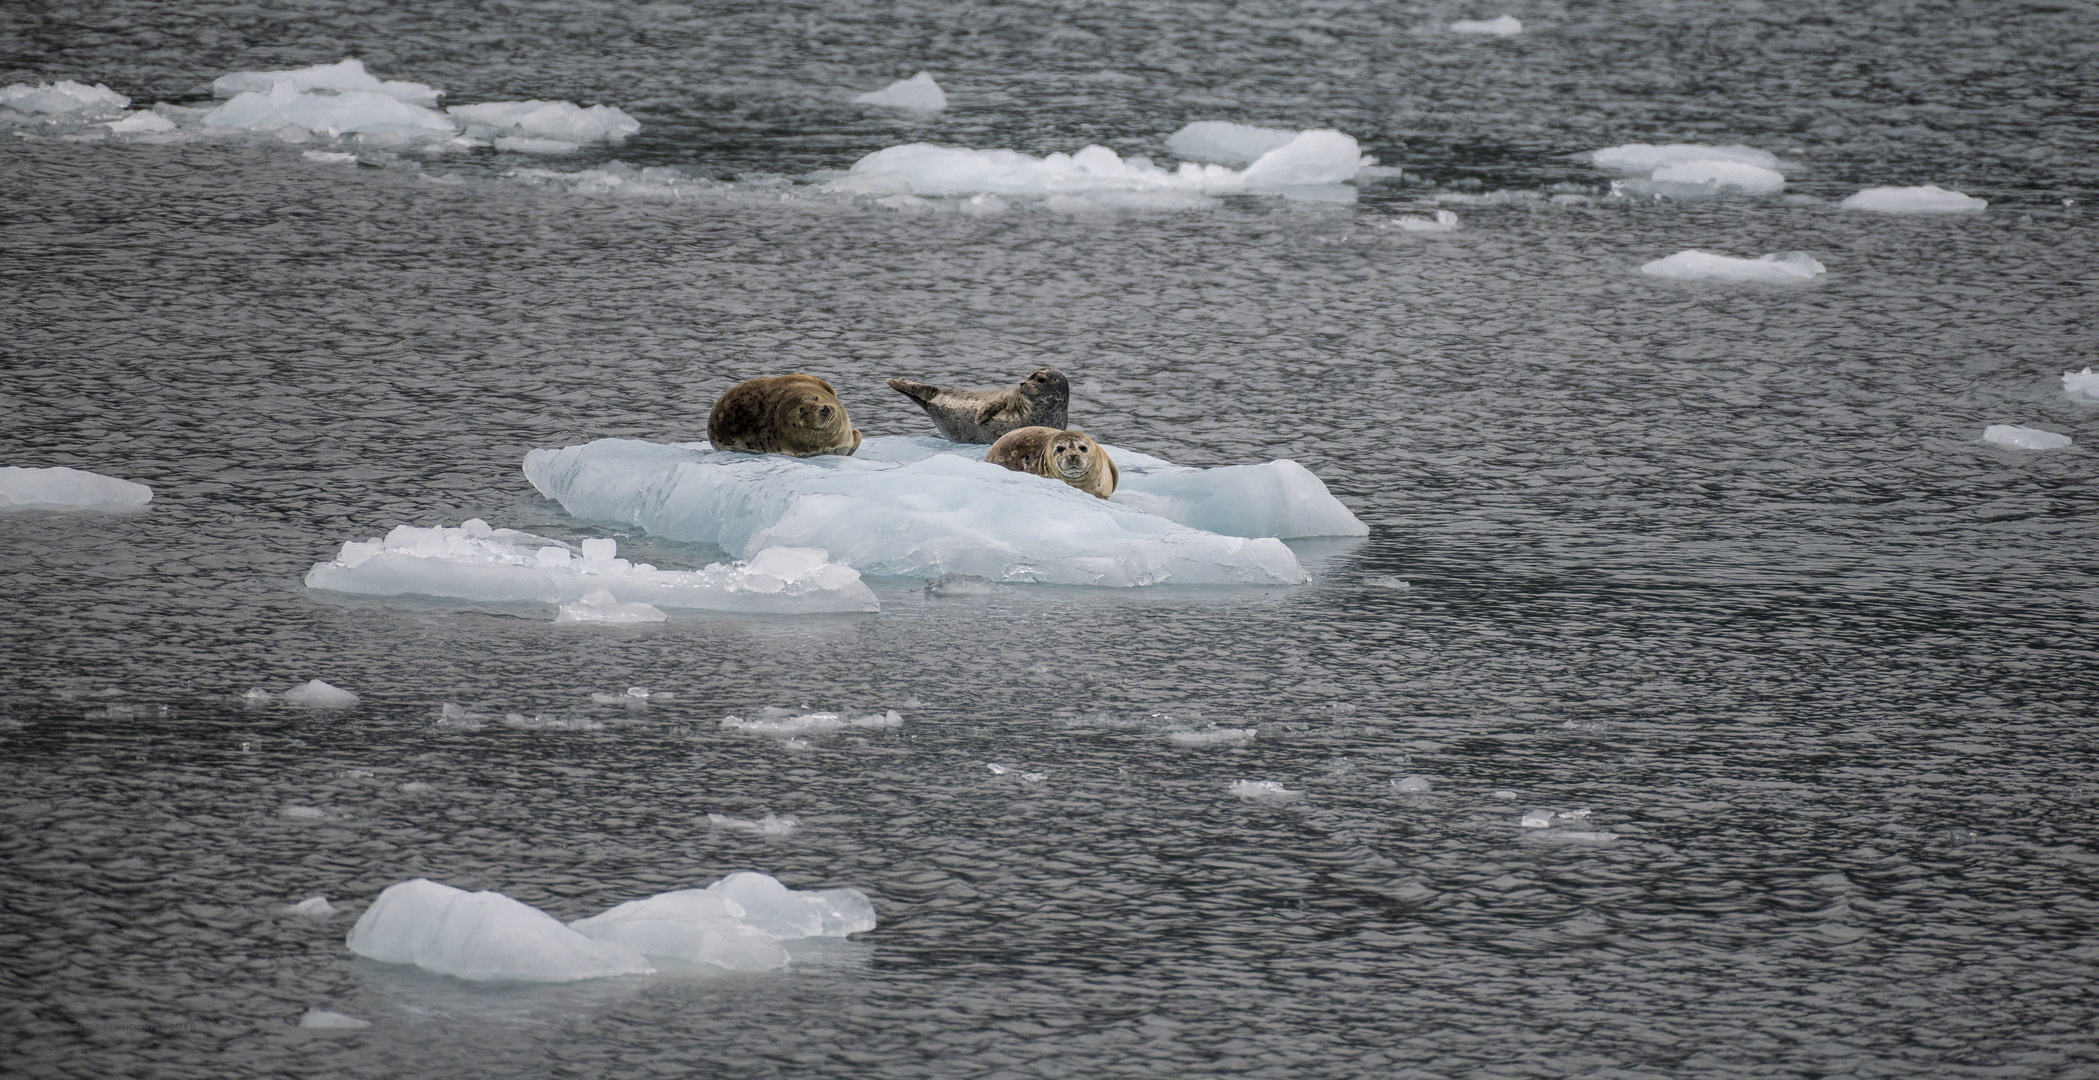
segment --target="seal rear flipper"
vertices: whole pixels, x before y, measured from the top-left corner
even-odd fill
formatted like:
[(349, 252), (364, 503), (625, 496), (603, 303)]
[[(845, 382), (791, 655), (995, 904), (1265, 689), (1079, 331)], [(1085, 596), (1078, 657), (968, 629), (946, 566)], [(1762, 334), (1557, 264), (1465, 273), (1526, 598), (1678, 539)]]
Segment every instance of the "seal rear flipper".
[(887, 380), (889, 386), (923, 404), (928, 404), (939, 392), (939, 388), (924, 383), (902, 378), (891, 378)]

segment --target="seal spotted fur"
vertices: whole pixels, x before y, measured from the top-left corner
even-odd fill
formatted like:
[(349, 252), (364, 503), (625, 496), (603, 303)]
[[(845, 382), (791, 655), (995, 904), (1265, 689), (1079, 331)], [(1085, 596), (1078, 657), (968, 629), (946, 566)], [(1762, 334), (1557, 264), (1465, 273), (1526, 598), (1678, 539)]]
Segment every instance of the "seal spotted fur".
[(1111, 496), (1119, 481), (1119, 472), (1105, 450), (1083, 431), (1058, 429), (1045, 426), (1031, 426), (1015, 430), (1000, 437), (986, 454), (985, 461), (1013, 470), (1059, 480), (1103, 499)]
[(802, 373), (746, 379), (723, 393), (712, 408), (708, 422), (708, 437), (715, 449), (756, 453), (775, 453), (801, 457), (831, 454), (850, 455), (860, 447), (863, 433), (852, 427), (849, 414), (828, 381)]
[(902, 378), (889, 378), (888, 385), (918, 402), (944, 436), (953, 442), (989, 444), (1011, 431), (1030, 426), (1045, 426), (1060, 430), (1066, 425), (1069, 394), (1068, 379), (1058, 369), (1049, 366), (1035, 371), (1017, 385), (999, 391), (976, 391), (946, 388)]

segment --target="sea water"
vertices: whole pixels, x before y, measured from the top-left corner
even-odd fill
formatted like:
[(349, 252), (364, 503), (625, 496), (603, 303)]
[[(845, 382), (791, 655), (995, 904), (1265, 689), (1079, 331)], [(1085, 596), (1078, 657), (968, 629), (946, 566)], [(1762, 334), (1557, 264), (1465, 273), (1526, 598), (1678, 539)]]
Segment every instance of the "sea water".
[[(0, 12), (0, 84), (114, 114), (0, 125), (0, 468), (75, 470), (150, 488), (149, 502), (0, 512), (0, 747), (5, 749), (0, 1072), (44, 1076), (175, 1075), (1354, 1076), (2088, 1076), (2099, 1068), (2093, 670), (2097, 407), (2063, 378), (2094, 366), (2095, 23), (2077, 6), (1975, 11), (1922, 3), (1508, 4), (472, 5), (442, 2), (375, 11), (135, 2)], [(1370, 530), (1366, 537), (1287, 540), (1305, 584), (1095, 587), (866, 574), (878, 610), (828, 614), (677, 611), (655, 622), (557, 622), (553, 604), (331, 593), (304, 584), (348, 542), (473, 521), (680, 572), (745, 556), (567, 512), (529, 482), (526, 455), (605, 440), (702, 441), (712, 400), (737, 379), (800, 370), (826, 377), (870, 436), (935, 434), (886, 377), (992, 389), (1048, 364), (1071, 377), (1070, 421), (1106, 444), (1197, 470), (1295, 461)], [(384, 889), (418, 879), (506, 896), (565, 923), (745, 871), (870, 898), (874, 928), (786, 946), (786, 967), (735, 974), (704, 965), (546, 986), (474, 983), (357, 957), (345, 938)], [(1173, 134), (1210, 122), (1347, 136), (1373, 162), (1338, 183), (929, 193), (838, 185), (869, 155), (912, 144), (1116, 165), (1125, 179), (1180, 174)], [(358, 58), (374, 79), (428, 87), (487, 118), (630, 116), (639, 130), (205, 128), (222, 76), (302, 70)], [(1795, 251), (1824, 269), (1806, 280), (1654, 277), (1640, 268), (1689, 250), (1745, 261)], [(855, 100), (923, 72), (943, 91), (939, 111)], [(2070, 437), (1999, 443), (1992, 426)]]

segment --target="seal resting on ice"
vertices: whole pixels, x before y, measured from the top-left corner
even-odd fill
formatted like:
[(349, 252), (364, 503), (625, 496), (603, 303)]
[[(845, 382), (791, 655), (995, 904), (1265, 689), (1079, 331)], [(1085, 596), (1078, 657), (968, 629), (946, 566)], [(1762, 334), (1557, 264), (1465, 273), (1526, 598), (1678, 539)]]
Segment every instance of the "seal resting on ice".
[(708, 422), (708, 440), (717, 450), (781, 454), (800, 457), (830, 454), (851, 455), (862, 443), (862, 433), (852, 427), (848, 412), (828, 382), (806, 373), (746, 379), (723, 393), (712, 408)]
[(1039, 368), (1015, 386), (995, 391), (976, 391), (940, 387), (904, 378), (891, 378), (888, 385), (918, 402), (945, 438), (955, 442), (989, 444), (1012, 431), (1033, 425), (1062, 429), (1067, 422), (1069, 386), (1066, 376), (1054, 367)]
[(1059, 429), (1043, 426), (1031, 426), (1015, 430), (1000, 437), (986, 454), (985, 461), (1005, 468), (1058, 480), (1105, 500), (1112, 494), (1119, 480), (1119, 472), (1107, 453), (1084, 431)]

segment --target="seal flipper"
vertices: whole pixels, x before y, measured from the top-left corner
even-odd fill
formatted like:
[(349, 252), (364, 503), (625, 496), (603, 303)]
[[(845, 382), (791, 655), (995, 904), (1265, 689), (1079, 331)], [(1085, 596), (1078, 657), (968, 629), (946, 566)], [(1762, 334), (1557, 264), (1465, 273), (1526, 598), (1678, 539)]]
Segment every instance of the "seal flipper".
[(939, 387), (903, 378), (891, 378), (887, 380), (889, 386), (923, 404), (929, 403), (940, 391)]

